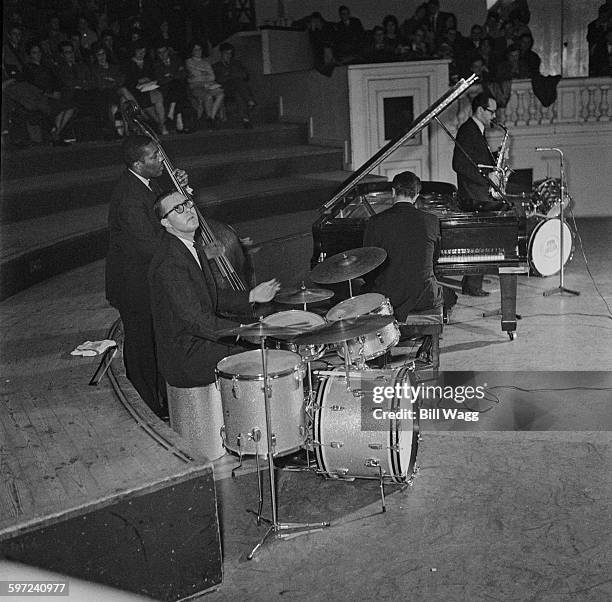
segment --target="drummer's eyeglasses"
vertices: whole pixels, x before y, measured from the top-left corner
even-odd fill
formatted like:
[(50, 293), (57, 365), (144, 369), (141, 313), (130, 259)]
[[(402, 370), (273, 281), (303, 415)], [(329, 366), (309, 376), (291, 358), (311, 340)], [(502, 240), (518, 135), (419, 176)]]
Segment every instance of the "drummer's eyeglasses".
[(178, 214), (182, 214), (185, 210), (193, 207), (194, 205), (193, 200), (188, 199), (183, 202), (179, 204), (172, 208), (172, 209), (162, 216), (162, 219), (165, 219), (168, 215), (174, 211)]

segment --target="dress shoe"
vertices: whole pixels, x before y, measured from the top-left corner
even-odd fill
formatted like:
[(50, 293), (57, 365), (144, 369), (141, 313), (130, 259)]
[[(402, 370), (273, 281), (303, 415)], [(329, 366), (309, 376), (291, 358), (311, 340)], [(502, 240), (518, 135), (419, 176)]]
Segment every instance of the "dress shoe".
[(463, 289), (461, 293), (468, 296), (479, 297), (485, 297), (490, 295), (490, 293), (489, 292), (482, 289)]

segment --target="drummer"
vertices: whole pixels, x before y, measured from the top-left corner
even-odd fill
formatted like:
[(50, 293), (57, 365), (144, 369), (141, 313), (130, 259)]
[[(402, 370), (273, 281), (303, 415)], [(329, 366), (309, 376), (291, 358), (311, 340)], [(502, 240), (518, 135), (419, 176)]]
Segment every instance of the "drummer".
[[(390, 301), (394, 309), (394, 314), (400, 323), (404, 321), (409, 313), (421, 312), (443, 306), (448, 314), (457, 301), (457, 295), (450, 289), (440, 286), (435, 277), (433, 268), (439, 252), (440, 238), (440, 226), (438, 216), (416, 209), (415, 204), (421, 189), (421, 180), (412, 172), (406, 171), (396, 175), (392, 181), (394, 202), (391, 208), (370, 218), (366, 223), (363, 245), (383, 248), (388, 253), (384, 263), (365, 277), (369, 290), (385, 295)], [(418, 354), (425, 355), (431, 344), (431, 337), (425, 337)], [(405, 338), (413, 335), (405, 327), (400, 330)]]
[(223, 251), (218, 244), (197, 247), (199, 221), (192, 202), (177, 191), (160, 196), (154, 206), (155, 213), (165, 230), (149, 268), (149, 282), (158, 367), (169, 385), (180, 388), (207, 387), (214, 388), (215, 368), (220, 359), (243, 349), (222, 343), (214, 332), (239, 325), (218, 316), (219, 311), (251, 312), (249, 304), (270, 302), (281, 287), (276, 279), (259, 284), (249, 292), (238, 292), (217, 287), (209, 263)]

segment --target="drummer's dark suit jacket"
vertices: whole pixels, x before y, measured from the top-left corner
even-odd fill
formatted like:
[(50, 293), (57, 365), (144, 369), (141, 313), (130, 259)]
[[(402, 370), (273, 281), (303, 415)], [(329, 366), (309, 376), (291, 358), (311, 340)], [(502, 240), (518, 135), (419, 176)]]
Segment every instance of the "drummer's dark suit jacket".
[(489, 186), (486, 179), (482, 176), (476, 166), (472, 164), (459, 147), (463, 148), (468, 154), (476, 165), (478, 164), (495, 165), (495, 160), (482, 133), (473, 118), (469, 118), (459, 129), (457, 133), (452, 163), (453, 170), (457, 173), (458, 195), (462, 208), (466, 210), (476, 210), (481, 203), (487, 203), (491, 200), (489, 196)]
[(363, 245), (384, 248), (388, 255), (383, 264), (365, 277), (369, 290), (383, 294), (389, 299), (394, 309), (394, 314), (399, 321), (404, 321), (408, 313), (442, 306), (442, 293), (434, 275), (433, 267), (439, 252), (440, 228), (437, 216), (420, 210), (406, 201), (395, 204), (389, 209), (370, 218), (366, 223)]
[(214, 371), (220, 359), (243, 349), (219, 341), (216, 331), (237, 326), (235, 322), (218, 317), (216, 312), (222, 310), (249, 313), (248, 293), (222, 289), (217, 287), (206, 257), (200, 253), (201, 268), (185, 244), (174, 235), (164, 232), (149, 269), (149, 282), (159, 368), (168, 383), (176, 387), (193, 387), (207, 385), (215, 381)]

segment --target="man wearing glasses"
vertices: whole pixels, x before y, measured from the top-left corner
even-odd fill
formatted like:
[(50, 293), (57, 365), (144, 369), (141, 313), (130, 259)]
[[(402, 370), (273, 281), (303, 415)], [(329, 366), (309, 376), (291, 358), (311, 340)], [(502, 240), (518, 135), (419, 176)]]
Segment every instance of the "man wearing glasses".
[(176, 191), (161, 196), (155, 203), (155, 212), (165, 231), (149, 268), (149, 282), (159, 368), (169, 385), (177, 388), (214, 387), (216, 365), (222, 358), (241, 349), (219, 342), (217, 331), (239, 325), (232, 321), (219, 317), (218, 311), (231, 311), (251, 314), (250, 304), (270, 302), (281, 287), (276, 279), (259, 284), (248, 293), (217, 288), (208, 260), (221, 252), (220, 246), (210, 245), (204, 248), (199, 244), (198, 219), (192, 202)]
[[(497, 174), (493, 173), (488, 176), (482, 174), (478, 168), (477, 164), (495, 165), (495, 161), (486, 139), (485, 133), (487, 128), (491, 127), (497, 108), (496, 101), (485, 92), (474, 97), (472, 101), (472, 116), (458, 129), (453, 156), (452, 167), (457, 174), (459, 207), (466, 211), (492, 211), (500, 209), (504, 204), (500, 201), (496, 201), (490, 197), (489, 192), (491, 181), (499, 183), (493, 179)], [(471, 275), (463, 277), (462, 286), (463, 294), (480, 297), (490, 295), (482, 287), (483, 275)]]
[[(155, 180), (162, 175), (164, 168), (159, 149), (151, 139), (145, 136), (127, 137), (123, 144), (123, 152), (126, 169), (120, 177), (111, 197), (108, 220), (110, 238), (106, 264), (106, 298), (120, 313), (124, 331), (123, 357), (127, 376), (143, 400), (159, 417), (167, 414), (164, 383), (158, 372), (147, 276), (150, 262), (158, 247), (163, 232), (154, 210), (155, 201), (162, 191)], [(187, 174), (181, 170), (176, 170), (175, 174), (182, 187), (188, 184)]]

